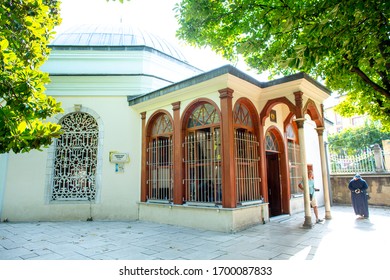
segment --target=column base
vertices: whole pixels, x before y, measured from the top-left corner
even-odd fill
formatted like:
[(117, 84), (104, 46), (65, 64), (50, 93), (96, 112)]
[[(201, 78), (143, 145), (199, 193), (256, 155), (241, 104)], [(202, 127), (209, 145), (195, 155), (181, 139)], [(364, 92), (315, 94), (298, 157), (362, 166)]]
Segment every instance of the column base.
[(313, 224), (311, 218), (311, 216), (305, 216), (305, 220), (303, 226), (302, 224), (303, 228), (313, 228)]
[(331, 212), (330, 211), (326, 211), (325, 214), (325, 219), (327, 220), (331, 220), (332, 219)]

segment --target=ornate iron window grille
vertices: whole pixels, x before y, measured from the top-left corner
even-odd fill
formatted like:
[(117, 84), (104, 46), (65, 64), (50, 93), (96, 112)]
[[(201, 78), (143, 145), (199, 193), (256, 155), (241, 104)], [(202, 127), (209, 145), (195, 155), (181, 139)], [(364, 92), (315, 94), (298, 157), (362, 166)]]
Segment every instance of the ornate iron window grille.
[(95, 119), (89, 114), (82, 112), (77, 112), (66, 115), (60, 122), (64, 132), (56, 141), (53, 181), (51, 191), (51, 200), (95, 200), (96, 194), (96, 173), (97, 163), (98, 141), (98, 125)]

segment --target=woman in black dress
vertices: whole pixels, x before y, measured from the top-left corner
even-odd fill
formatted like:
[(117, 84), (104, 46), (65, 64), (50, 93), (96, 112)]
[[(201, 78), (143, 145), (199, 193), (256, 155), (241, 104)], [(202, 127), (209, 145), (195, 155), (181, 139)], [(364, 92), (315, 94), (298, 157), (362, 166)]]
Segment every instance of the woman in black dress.
[(368, 186), (366, 182), (366, 181), (361, 178), (360, 174), (356, 174), (352, 180), (349, 183), (348, 187), (351, 192), (351, 199), (355, 214), (360, 216), (365, 219), (369, 218), (368, 201), (368, 196), (367, 192)]

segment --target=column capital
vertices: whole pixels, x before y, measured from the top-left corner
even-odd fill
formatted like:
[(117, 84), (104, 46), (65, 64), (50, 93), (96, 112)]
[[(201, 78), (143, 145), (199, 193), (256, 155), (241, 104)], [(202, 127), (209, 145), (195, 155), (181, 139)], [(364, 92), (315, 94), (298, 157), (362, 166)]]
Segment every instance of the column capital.
[(233, 94), (234, 90), (230, 88), (224, 88), (226, 89), (222, 89), (218, 91), (220, 93), (220, 97), (221, 99), (226, 98), (233, 98)]
[(317, 130), (318, 136), (323, 136), (323, 135), (325, 128), (323, 127), (319, 127), (315, 128), (316, 132)]
[(141, 115), (141, 119), (144, 120), (146, 119), (146, 112), (141, 112), (140, 115)]
[(296, 117), (298, 118), (302, 118), (304, 117), (303, 108), (303, 92), (301, 91), (296, 91), (298, 92), (294, 92), (295, 99), (296, 113)]
[(304, 126), (305, 118), (301, 118), (293, 120), (295, 121), (298, 127), (298, 129), (303, 128)]
[(178, 101), (176, 102), (175, 102), (171, 104), (172, 106), (172, 110), (175, 110), (173, 111), (178, 110), (182, 107), (180, 107), (181, 103), (182, 102)]

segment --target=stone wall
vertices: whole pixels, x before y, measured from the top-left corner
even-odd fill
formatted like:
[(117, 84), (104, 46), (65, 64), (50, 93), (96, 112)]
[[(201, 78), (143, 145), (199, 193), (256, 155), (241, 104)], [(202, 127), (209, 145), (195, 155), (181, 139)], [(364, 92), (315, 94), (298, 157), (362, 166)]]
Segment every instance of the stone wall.
[[(390, 173), (363, 174), (362, 172), (361, 176), (367, 183), (369, 187), (368, 192), (370, 197), (369, 202), (370, 205), (383, 206), (390, 206)], [(350, 192), (348, 188), (348, 183), (353, 177), (353, 175), (330, 175), (331, 195), (333, 203), (342, 204), (351, 204), (351, 197)]]

